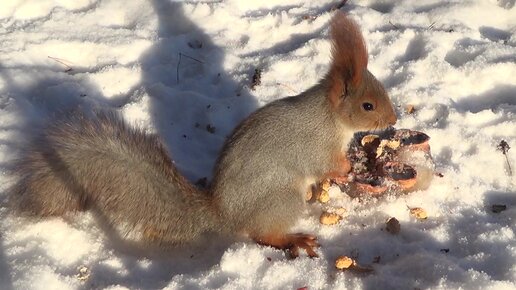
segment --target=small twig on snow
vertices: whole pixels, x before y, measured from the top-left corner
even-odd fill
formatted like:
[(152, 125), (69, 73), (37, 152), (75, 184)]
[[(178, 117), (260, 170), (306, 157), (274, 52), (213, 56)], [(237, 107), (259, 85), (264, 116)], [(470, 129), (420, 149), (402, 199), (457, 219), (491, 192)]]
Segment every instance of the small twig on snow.
[(203, 64), (204, 62), (180, 52), (179, 55), (179, 59), (176, 68), (176, 80), (178, 84), (179, 82), (179, 67), (181, 62), (182, 56), (184, 56), (190, 59), (198, 62)]
[(436, 23), (436, 21), (435, 21), (431, 23), (430, 26), (427, 27), (427, 30), (431, 30)]
[(395, 25), (389, 20), (389, 22), (388, 23), (392, 25), (395, 29), (399, 29), (399, 27)]
[(501, 142), (497, 145), (497, 149), (499, 150), (504, 154), (509, 171), (509, 175), (512, 176), (512, 168), (511, 168), (507, 154), (507, 153), (511, 147), (509, 145), (505, 140), (501, 140)]
[(49, 56), (47, 57), (63, 65), (67, 68), (65, 71), (66, 72), (72, 71), (73, 70), (71, 66), (67, 64), (66, 65), (66, 60), (60, 59), (55, 57)]
[(292, 93), (297, 94), (298, 94), (298, 91), (297, 91), (290, 86), (286, 84), (280, 83), (278, 83), (276, 84), (284, 87), (290, 90)]

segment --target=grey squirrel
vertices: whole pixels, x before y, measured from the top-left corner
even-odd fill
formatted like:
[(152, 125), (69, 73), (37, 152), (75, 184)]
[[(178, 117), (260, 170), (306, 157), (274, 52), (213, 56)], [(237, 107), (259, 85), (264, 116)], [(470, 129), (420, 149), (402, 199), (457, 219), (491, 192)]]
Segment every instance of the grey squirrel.
[(11, 190), (10, 201), (18, 211), (38, 216), (53, 216), (81, 210), (92, 210), (103, 217), (121, 236), (141, 241), (145, 244), (176, 245), (196, 241), (203, 233), (244, 234), (261, 244), (288, 250), (295, 257), (302, 248), (312, 257), (317, 256), (314, 249), (318, 244), (315, 236), (307, 234), (288, 234), (290, 227), (298, 220), (305, 206), (304, 196), (311, 184), (323, 178), (345, 176), (351, 167), (344, 154), (354, 132), (385, 128), (396, 123), (396, 116), (391, 103), (383, 87), (367, 69), (367, 53), (365, 43), (356, 23), (338, 11), (331, 21), (332, 62), (328, 72), (319, 83), (301, 94), (272, 102), (259, 109), (239, 124), (225, 143), (215, 166), (212, 182), (206, 190), (201, 190), (190, 183), (179, 173), (158, 137), (127, 125), (116, 113), (99, 111), (89, 115), (78, 113), (61, 119), (48, 126), (25, 150), (15, 170), (19, 178)]

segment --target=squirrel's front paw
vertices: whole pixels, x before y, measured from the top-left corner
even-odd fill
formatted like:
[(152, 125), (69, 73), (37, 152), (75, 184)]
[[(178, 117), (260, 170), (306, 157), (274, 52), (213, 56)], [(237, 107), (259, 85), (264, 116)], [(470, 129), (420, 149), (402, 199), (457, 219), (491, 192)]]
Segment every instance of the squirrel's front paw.
[(275, 235), (268, 235), (255, 238), (255, 240), (258, 244), (265, 245), (273, 247), (280, 249), (288, 250), (291, 257), (296, 259), (299, 255), (299, 250), (304, 249), (309, 257), (318, 257), (317, 253), (315, 252), (315, 248), (320, 246), (317, 241), (317, 237), (313, 235), (308, 234), (296, 233), (297, 234)]

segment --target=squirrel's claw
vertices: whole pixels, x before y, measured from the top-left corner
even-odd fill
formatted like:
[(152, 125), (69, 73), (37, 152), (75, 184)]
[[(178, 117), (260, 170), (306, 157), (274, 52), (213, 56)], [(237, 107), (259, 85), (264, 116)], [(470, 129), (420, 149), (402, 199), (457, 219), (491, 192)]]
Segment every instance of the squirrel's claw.
[(281, 236), (273, 235), (264, 236), (254, 239), (259, 244), (269, 246), (280, 249), (287, 250), (292, 258), (297, 258), (299, 255), (299, 250), (304, 249), (309, 257), (313, 258), (318, 256), (314, 249), (315, 248), (320, 247), (316, 236), (308, 234), (297, 233), (295, 234), (289, 234)]
[(307, 234), (298, 233), (296, 234), (290, 234), (285, 237), (290, 240), (290, 243), (288, 249), (291, 257), (296, 259), (299, 255), (299, 250), (300, 248), (305, 250), (309, 257), (313, 258), (318, 256), (314, 249), (314, 248), (321, 247), (317, 241), (317, 237), (313, 235)]

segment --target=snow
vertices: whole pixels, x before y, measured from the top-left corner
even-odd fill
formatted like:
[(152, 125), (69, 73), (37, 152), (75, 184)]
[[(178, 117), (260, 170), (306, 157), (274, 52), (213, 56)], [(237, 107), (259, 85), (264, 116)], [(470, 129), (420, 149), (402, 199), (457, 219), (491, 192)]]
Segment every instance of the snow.
[[(191, 181), (210, 176), (213, 164), (224, 139), (238, 122), (255, 109), (278, 98), (303, 92), (325, 74), (329, 61), (328, 22), (338, 1), (170, 1), (64, 0), (12, 0), (0, 2), (0, 208), (0, 289), (70, 289), (93, 288), (118, 289), (296, 289), (302, 287), (315, 289), (516, 289), (516, 78), (516, 16), (514, 0), (442, 1), (349, 1), (343, 8), (361, 25), (370, 53), (369, 69), (385, 84), (400, 117), (396, 127), (427, 132), (437, 169), (444, 177), (435, 177), (429, 188), (406, 195), (367, 200), (353, 199), (332, 189), (332, 202), (347, 209), (346, 217), (337, 226), (323, 226), (317, 221), (322, 206), (312, 205), (293, 230), (316, 234), (322, 243), (317, 260), (304, 257), (289, 261), (281, 251), (257, 245), (244, 238), (219, 237), (202, 247), (191, 246), (159, 254), (131, 250), (110, 239), (91, 213), (65, 218), (29, 219), (10, 214), (5, 204), (6, 188), (15, 181), (7, 173), (21, 143), (54, 116), (78, 106), (85, 110), (98, 106), (120, 111), (130, 123), (161, 134), (178, 167)], [(334, 260), (341, 255), (355, 256), (360, 264), (373, 266), (372, 275), (334, 270)], [(392, 236), (385, 231), (385, 219), (395, 216), (401, 223), (401, 233)], [(430, 218), (421, 222), (410, 216), (406, 207), (424, 207)], [(495, 148), (503, 138), (514, 148), (506, 154), (514, 175), (510, 176), (504, 155)], [(255, 68), (262, 70), (261, 84), (253, 91), (249, 88)], [(507, 205), (507, 209), (499, 213), (490, 212), (493, 204)], [(414, 114), (406, 114), (404, 109), (409, 103), (417, 108)], [(88, 268), (84, 279), (79, 275), (81, 266)], [(212, 134), (206, 129), (208, 124), (216, 129)], [(380, 255), (380, 263), (372, 263)]]

